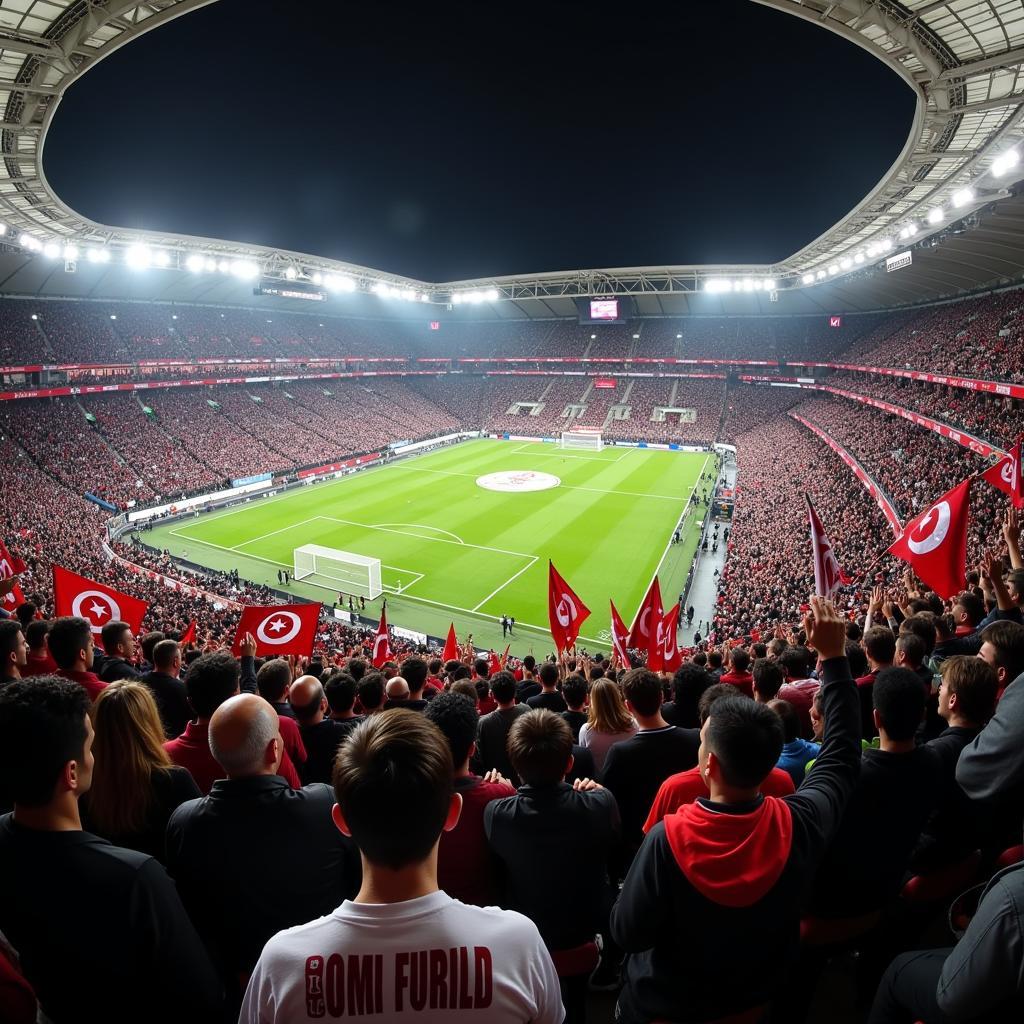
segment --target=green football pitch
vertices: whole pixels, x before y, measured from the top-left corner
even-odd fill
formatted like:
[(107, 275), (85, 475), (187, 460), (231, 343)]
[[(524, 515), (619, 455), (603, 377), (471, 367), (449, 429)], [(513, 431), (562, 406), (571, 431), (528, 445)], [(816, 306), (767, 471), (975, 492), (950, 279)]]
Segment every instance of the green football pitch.
[[(580, 635), (589, 646), (609, 647), (609, 597), (628, 624), (657, 570), (667, 605), (680, 593), (695, 552), (703, 506), (686, 518), (682, 544), (669, 543), (689, 497), (712, 455), (613, 447), (599, 451), (562, 451), (553, 444), (480, 439), (163, 527), (143, 536), (147, 543), (215, 569), (237, 569), (242, 577), (277, 588), (277, 569), (294, 569), (293, 549), (310, 543), (379, 558), (390, 624), (443, 637), (453, 619), (461, 640), (471, 631), (478, 646), (498, 648), (503, 642), (499, 620), (503, 614), (516, 618), (514, 651), (546, 653), (552, 645), (547, 625), (547, 575), (549, 558), (592, 611)], [(477, 479), (492, 473), (543, 473), (559, 479), (551, 489), (498, 491), (483, 488)], [(291, 593), (331, 604), (345, 585), (327, 586), (299, 580), (287, 586)], [(380, 599), (367, 603), (365, 616), (379, 615)], [(513, 477), (510, 487), (519, 488), (528, 477)]]

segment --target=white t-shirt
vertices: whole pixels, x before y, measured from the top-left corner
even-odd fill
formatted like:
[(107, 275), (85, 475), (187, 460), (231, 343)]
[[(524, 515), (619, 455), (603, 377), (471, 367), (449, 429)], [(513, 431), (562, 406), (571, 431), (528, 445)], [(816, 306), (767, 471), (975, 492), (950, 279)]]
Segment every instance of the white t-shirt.
[(440, 891), (398, 904), (370, 905), (346, 901), (330, 915), (276, 934), (265, 946), (249, 982), (238, 1024), (281, 1024), (313, 1020), (364, 1018), (385, 1021), (447, 1022), (456, 1019), (544, 1024), (561, 1024), (564, 1014), (556, 971), (534, 923), (516, 912), (468, 906)]

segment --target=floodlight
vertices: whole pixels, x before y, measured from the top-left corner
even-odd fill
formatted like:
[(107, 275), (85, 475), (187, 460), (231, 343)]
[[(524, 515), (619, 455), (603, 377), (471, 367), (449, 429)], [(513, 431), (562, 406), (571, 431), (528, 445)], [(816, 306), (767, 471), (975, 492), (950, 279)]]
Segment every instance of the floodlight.
[(453, 304), (461, 304), (463, 300), (461, 293), (455, 292), (457, 293), (453, 293), (451, 298)]
[(110, 262), (110, 251), (106, 249), (90, 248), (87, 253), (87, 257), (90, 262), (99, 263), (106, 263)]
[(889, 238), (885, 238), (879, 243), (879, 247), (881, 251), (887, 251), (893, 248), (894, 244), (893, 240)]
[(125, 261), (128, 266), (133, 269), (142, 270), (146, 269), (152, 264), (152, 254), (150, 250), (147, 246), (140, 244), (129, 246), (125, 253)]
[(754, 290), (755, 283), (751, 278), (743, 279), (742, 285), (743, 291), (749, 292)]
[(378, 281), (373, 286), (372, 291), (376, 294), (382, 297), (386, 297), (389, 293), (389, 288), (384, 282)]
[(944, 212), (941, 207), (936, 207), (930, 211), (927, 217), (928, 223), (934, 225), (941, 223), (944, 218)]
[(186, 268), (191, 272), (196, 273), (201, 272), (204, 268), (205, 262), (203, 257), (198, 254), (190, 254), (186, 260)]
[(975, 193), (970, 187), (959, 190), (952, 195), (952, 202), (955, 207), (959, 208), (969, 204), (975, 199)]
[(1010, 149), (1002, 154), (994, 160), (991, 166), (992, 173), (997, 177), (1002, 176), (1018, 164), (1019, 160), (1019, 155), (1016, 149)]
[(172, 314), (172, 320), (177, 320), (178, 318), (179, 317), (175, 314)]
[(854, 260), (855, 264), (860, 264), (864, 262), (865, 257), (865, 253), (862, 251), (855, 253)]
[(30, 318), (34, 321), (36, 321), (39, 319), (38, 314), (33, 313)]
[(401, 297), (407, 301), (414, 301), (416, 298), (416, 294), (414, 290), (410, 289), (406, 289), (401, 292)]
[(324, 281), (322, 276), (318, 271), (312, 275), (312, 280), (315, 285), (320, 285)]
[(840, 261), (840, 268), (843, 270), (847, 270), (851, 269), (852, 265), (852, 261), (848, 256)]
[(815, 279), (813, 272), (808, 272), (803, 275), (802, 280), (803, 285), (812, 285)]
[(240, 279), (251, 279), (258, 276), (260, 272), (260, 268), (258, 264), (252, 261), (240, 260), (233, 260), (230, 266), (230, 272)]
[(815, 276), (817, 280), (821, 280), (825, 278), (826, 274), (824, 270), (818, 270)]
[(65, 244), (63, 251), (63, 257), (65, 261), (73, 262), (77, 260), (79, 256), (79, 251), (76, 245), (70, 244)]
[(285, 275), (286, 279), (291, 280), (295, 280), (297, 276), (297, 272), (295, 268), (290, 266), (285, 269)]
[(3, 224), (0, 224), (0, 236), (2, 236), (6, 234), (7, 230), (7, 226)]
[(592, 340), (596, 340), (596, 334), (591, 334), (590, 339)]
[(209, 257), (204, 260), (203, 269), (208, 272), (213, 272), (217, 270), (217, 262), (211, 257)]
[(43, 254), (50, 259), (55, 259), (60, 256), (61, 250), (59, 246), (53, 242), (49, 242), (43, 248)]
[(773, 279), (766, 279), (764, 282), (764, 286), (765, 290), (770, 291), (775, 291), (777, 282)]
[(682, 339), (682, 335), (681, 333), (677, 333), (676, 338), (677, 340), (681, 340)]
[(424, 292), (420, 296), (420, 301), (425, 303), (430, 302), (430, 298), (429, 294)]
[(224, 273), (229, 273), (231, 270), (231, 264), (226, 260), (220, 260), (217, 264), (217, 268), (219, 272)]
[(40, 247), (40, 245), (34, 237), (26, 233), (22, 233), (19, 238), (19, 244), (23, 247), (32, 251), (37, 251)]
[(170, 256), (168, 252), (164, 250), (158, 250), (154, 255), (153, 261), (157, 267), (168, 267), (170, 263)]
[(499, 293), (496, 288), (492, 288), (487, 290), (486, 296), (487, 300), (493, 302), (499, 300)]
[(839, 272), (839, 268), (837, 264), (833, 264), (828, 267), (828, 273), (831, 277), (835, 275)]

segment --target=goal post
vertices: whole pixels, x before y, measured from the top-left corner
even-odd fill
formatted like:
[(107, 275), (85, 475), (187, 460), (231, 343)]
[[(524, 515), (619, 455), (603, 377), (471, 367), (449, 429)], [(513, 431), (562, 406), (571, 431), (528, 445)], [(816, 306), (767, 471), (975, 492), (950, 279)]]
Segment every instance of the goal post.
[(382, 593), (380, 560), (346, 551), (323, 546), (310, 544), (299, 547), (293, 550), (295, 580), (334, 591), (344, 591), (374, 599)]
[(601, 430), (597, 428), (590, 428), (578, 427), (561, 433), (560, 438), (560, 448), (566, 450), (603, 451), (603, 444)]

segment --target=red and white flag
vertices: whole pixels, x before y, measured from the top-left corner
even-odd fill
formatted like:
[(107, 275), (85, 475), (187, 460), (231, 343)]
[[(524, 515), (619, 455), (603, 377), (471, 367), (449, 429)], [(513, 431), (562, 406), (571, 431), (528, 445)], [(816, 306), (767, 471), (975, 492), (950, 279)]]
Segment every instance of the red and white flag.
[(451, 661), (459, 660), (460, 654), (454, 623), (451, 622), (444, 648), (442, 652), (442, 660), (446, 662)]
[(842, 584), (849, 584), (850, 580), (842, 570), (835, 555), (831, 542), (808, 496), (804, 494), (810, 523), (815, 583), (815, 593), (819, 596), (831, 599)]
[(501, 657), (500, 662), (501, 669), (504, 670), (507, 664), (509, 656), (510, 648), (510, 644), (508, 644), (505, 649)]
[(380, 621), (376, 635), (373, 642), (372, 661), (374, 668), (380, 668), (388, 661), (394, 659), (394, 655), (390, 647), (388, 626), (386, 618), (386, 610), (382, 608)]
[(966, 588), (966, 559), (971, 477), (967, 479), (933, 503), (904, 527), (902, 534), (888, 549), (889, 553), (909, 563), (918, 577), (932, 588), (940, 597), (951, 598)]
[(314, 646), (321, 607), (319, 603), (273, 606), (244, 606), (242, 611), (231, 652), (238, 657), (245, 634), (250, 632), (256, 640), (256, 655), (262, 657), (275, 657), (287, 655), (310, 657)]
[(1021, 464), (1021, 448), (1024, 435), (1018, 437), (1014, 445), (1006, 456), (992, 467), (982, 474), (982, 478), (1011, 497), (1014, 508), (1019, 509), (1024, 508), (1024, 471)]
[(682, 663), (682, 655), (677, 643), (678, 623), (680, 607), (676, 602), (664, 617), (661, 626), (661, 670), (675, 672)]
[(124, 621), (135, 635), (141, 632), (142, 622), (149, 608), (149, 603), (118, 591), (110, 587), (72, 572), (58, 565), (53, 565), (53, 585), (56, 616), (74, 616), (86, 619), (90, 624), (94, 637), (98, 638), (103, 627), (110, 621)]
[(179, 640), (179, 645), (183, 647), (196, 642), (197, 624), (196, 619), (191, 619), (186, 629)]
[(551, 633), (558, 651), (574, 647), (583, 622), (589, 617), (590, 611), (561, 576), (549, 560), (549, 620)]
[(629, 636), (629, 631), (622, 620), (613, 602), (610, 600), (611, 630), (611, 638), (614, 651), (622, 665), (628, 667), (630, 663), (627, 649)]
[[(0, 541), (0, 580), (12, 580), (26, 569), (25, 563), (17, 557), (10, 554), (2, 541)], [(25, 596), (18, 583), (14, 582), (8, 590), (4, 590), (0, 596), (0, 605), (7, 611), (13, 614), (17, 607), (25, 601)]]
[(488, 661), (490, 674), (493, 675), (502, 671), (502, 664), (497, 654), (492, 649), (489, 653), (489, 657)]
[(627, 645), (629, 648), (649, 650), (652, 640), (657, 631), (657, 625), (664, 617), (660, 586), (657, 576), (655, 576), (639, 609), (632, 625)]

